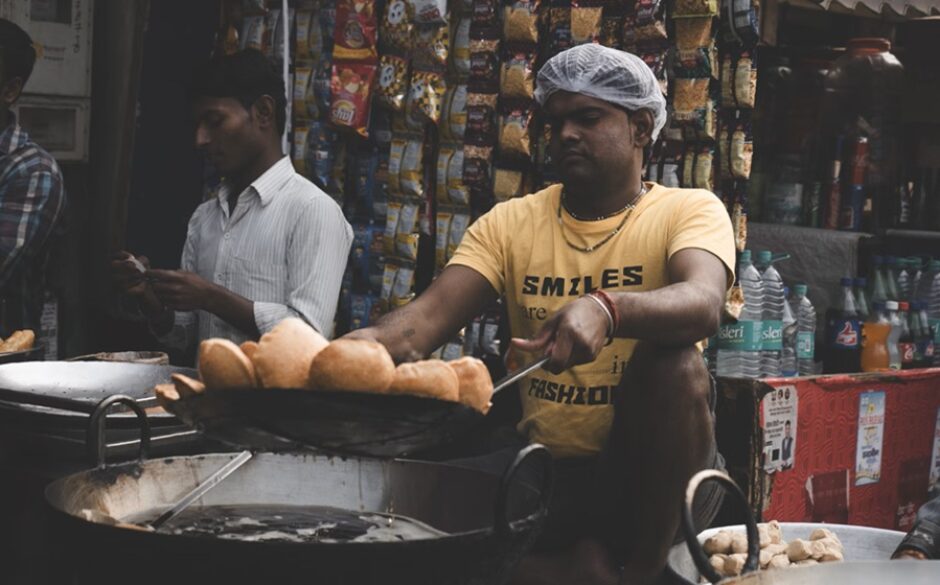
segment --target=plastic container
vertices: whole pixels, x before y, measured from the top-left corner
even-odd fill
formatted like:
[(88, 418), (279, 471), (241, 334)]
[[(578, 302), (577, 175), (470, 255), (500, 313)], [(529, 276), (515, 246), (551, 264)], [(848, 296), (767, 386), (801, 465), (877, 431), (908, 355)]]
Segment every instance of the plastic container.
[(886, 313), (884, 302), (876, 302), (873, 306), (873, 311), (870, 318), (863, 326), (863, 336), (861, 358), (861, 369), (865, 372), (885, 371), (889, 369), (890, 363), (890, 357), (887, 344), (889, 335), (891, 331), (891, 325)]
[(728, 323), (721, 326), (719, 332), (717, 366), (716, 370), (719, 377), (732, 377), (756, 378), (760, 375), (761, 323), (763, 304), (763, 287), (759, 271), (752, 265), (750, 249), (740, 253), (738, 268), (738, 279), (744, 298), (744, 305), (736, 323)]
[(800, 376), (812, 375), (816, 373), (815, 356), (815, 344), (817, 320), (815, 308), (807, 296), (808, 289), (806, 284), (797, 284), (794, 288), (794, 294), (789, 303), (794, 316), (797, 322), (797, 371)]
[[(780, 377), (793, 377), (798, 376), (797, 355), (798, 324), (791, 307), (788, 301), (783, 303), (782, 334), (783, 332), (782, 347), (780, 361)], [(784, 287), (784, 293), (785, 297), (789, 297), (789, 288)]]
[(776, 377), (781, 375), (781, 367), (780, 362), (783, 345), (783, 328), (782, 323), (786, 298), (782, 278), (773, 265), (773, 257), (771, 251), (759, 251), (756, 265), (762, 270), (761, 277), (763, 287), (760, 377)]
[(871, 311), (866, 292), (867, 283), (867, 279), (863, 277), (857, 278), (853, 280), (854, 289), (853, 293), (855, 297), (856, 307), (860, 317), (863, 320), (867, 320), (870, 315)]
[(897, 312), (899, 308), (897, 301), (887, 301), (885, 304), (888, 318), (890, 325), (890, 331), (887, 339), (887, 343), (889, 356), (889, 369), (894, 370), (900, 370), (902, 366), (902, 360), (900, 352), (899, 342), (902, 334), (902, 326)]
[(914, 334), (910, 326), (909, 313), (910, 308), (908, 303), (903, 301), (898, 304), (898, 319), (900, 323), (901, 330), (901, 334), (898, 341), (898, 350), (901, 356), (902, 369), (911, 369), (915, 367), (915, 347)]
[(826, 373), (852, 373), (860, 371), (861, 325), (855, 305), (854, 296), (852, 291), (853, 279), (846, 277), (840, 280), (841, 292), (841, 301), (837, 306), (830, 309), (827, 315), (827, 343), (824, 364)]

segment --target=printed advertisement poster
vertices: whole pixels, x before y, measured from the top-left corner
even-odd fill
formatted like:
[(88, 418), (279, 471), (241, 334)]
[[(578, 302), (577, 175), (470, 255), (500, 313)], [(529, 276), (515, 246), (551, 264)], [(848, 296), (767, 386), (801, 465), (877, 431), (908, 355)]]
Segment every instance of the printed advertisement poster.
[(881, 479), (882, 450), (883, 446), (885, 411), (885, 391), (871, 391), (860, 394), (856, 459), (856, 471), (855, 486), (861, 486), (876, 483)]
[(938, 409), (935, 427), (933, 445), (931, 454), (930, 473), (929, 477), (930, 493), (931, 497), (940, 497), (940, 409)]
[(767, 473), (771, 473), (792, 468), (795, 460), (796, 448), (798, 401), (797, 388), (793, 386), (781, 386), (765, 396), (762, 400), (762, 410), (764, 445), (763, 452), (764, 468)]

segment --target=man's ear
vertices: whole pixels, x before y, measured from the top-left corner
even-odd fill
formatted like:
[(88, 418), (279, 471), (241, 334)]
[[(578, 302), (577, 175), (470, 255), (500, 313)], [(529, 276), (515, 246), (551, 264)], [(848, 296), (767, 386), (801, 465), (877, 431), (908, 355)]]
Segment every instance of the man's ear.
[(7, 108), (13, 105), (21, 95), (24, 83), (21, 77), (15, 77), (4, 83), (0, 92), (0, 98)]
[(634, 142), (637, 147), (644, 148), (652, 143), (651, 139), (654, 126), (654, 119), (652, 113), (646, 109), (642, 109), (635, 112), (630, 116), (630, 120), (634, 127)]
[(276, 127), (275, 104), (274, 99), (270, 96), (264, 95), (255, 101), (253, 108), (256, 119), (259, 127), (263, 130)]

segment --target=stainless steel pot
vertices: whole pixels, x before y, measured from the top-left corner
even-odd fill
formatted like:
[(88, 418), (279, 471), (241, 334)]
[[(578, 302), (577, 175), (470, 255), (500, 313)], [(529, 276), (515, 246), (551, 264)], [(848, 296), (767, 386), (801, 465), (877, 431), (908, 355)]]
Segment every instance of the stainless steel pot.
[[(45, 490), (57, 536), (53, 549), (60, 582), (91, 583), (131, 582), (162, 583), (174, 582), (227, 583), (383, 584), (436, 585), (501, 582), (532, 543), (544, 519), (551, 485), (550, 456), (542, 446), (526, 447), (502, 476), (431, 462), (330, 457), (307, 453), (282, 454), (260, 453), (196, 503), (200, 506), (260, 505), (269, 506), (326, 506), (369, 513), (393, 511), (447, 533), (443, 536), (399, 542), (342, 542), (328, 543), (246, 542), (207, 537), (141, 532), (85, 520), (85, 510), (119, 519), (166, 508), (235, 456), (225, 453), (145, 461), (98, 468), (56, 480)], [(522, 468), (539, 464), (546, 469), (539, 485), (516, 478)]]
[[(892, 583), (911, 585), (935, 585), (940, 582), (940, 561), (888, 561), (904, 534), (899, 532), (865, 527), (812, 523), (781, 523), (784, 541), (808, 537), (814, 528), (828, 528), (838, 535), (844, 546), (845, 561), (801, 567), (761, 571), (757, 569), (757, 528), (744, 494), (725, 473), (708, 469), (697, 474), (690, 480), (682, 510), (682, 527), (687, 543), (674, 546), (668, 557), (665, 581), (692, 585), (701, 583), (703, 578), (708, 582), (726, 585), (806, 585), (825, 584), (882, 585)], [(702, 547), (703, 542), (722, 528), (715, 528), (696, 534), (692, 514), (692, 503), (699, 486), (706, 481), (716, 481), (724, 485), (733, 496), (740, 501), (745, 512), (746, 525), (723, 528), (745, 532), (748, 537), (748, 557), (743, 576), (721, 579), (710, 566)]]

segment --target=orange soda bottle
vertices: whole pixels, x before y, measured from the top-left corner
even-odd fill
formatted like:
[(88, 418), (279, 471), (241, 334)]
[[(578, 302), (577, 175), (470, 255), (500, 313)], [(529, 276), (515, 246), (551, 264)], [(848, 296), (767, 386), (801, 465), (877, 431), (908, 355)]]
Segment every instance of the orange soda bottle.
[(890, 358), (887, 344), (891, 329), (891, 324), (886, 314), (884, 302), (874, 302), (869, 320), (864, 323), (862, 330), (861, 368), (863, 372), (885, 371), (889, 370)]

